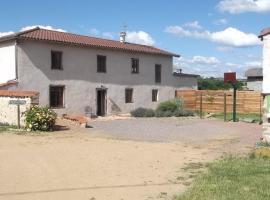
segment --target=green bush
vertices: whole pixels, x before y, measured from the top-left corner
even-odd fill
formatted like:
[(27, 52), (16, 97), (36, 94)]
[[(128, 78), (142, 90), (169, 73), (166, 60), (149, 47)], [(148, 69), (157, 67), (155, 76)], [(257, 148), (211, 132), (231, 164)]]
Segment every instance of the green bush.
[(140, 107), (141, 108), (134, 109), (136, 110), (131, 111), (131, 115), (134, 117), (154, 117), (155, 115), (155, 111), (153, 109), (149, 109)]
[(183, 107), (183, 103), (182, 99), (178, 98), (176, 99), (167, 101), (160, 103), (155, 111), (152, 109), (143, 108), (141, 107), (131, 111), (131, 115), (134, 117), (169, 117), (176, 116), (174, 117), (190, 116), (194, 116), (194, 112), (188, 110), (184, 110)]
[(56, 119), (57, 115), (53, 110), (47, 107), (31, 106), (25, 113), (24, 111), (25, 119), (25, 125), (27, 130), (36, 131), (52, 131), (55, 124)]
[(155, 111), (152, 109), (146, 109), (146, 111), (144, 117), (154, 117), (155, 115)]
[(169, 111), (173, 113), (174, 112), (178, 110), (182, 110), (183, 108), (183, 101), (179, 98), (175, 98), (177, 99), (170, 100), (163, 102), (160, 103), (157, 108), (156, 111), (161, 112), (165, 112)]

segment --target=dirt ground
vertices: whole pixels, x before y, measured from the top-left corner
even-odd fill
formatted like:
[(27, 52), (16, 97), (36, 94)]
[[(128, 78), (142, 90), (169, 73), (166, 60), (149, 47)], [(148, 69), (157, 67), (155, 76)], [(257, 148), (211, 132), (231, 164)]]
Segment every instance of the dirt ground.
[[(72, 125), (70, 130), (60, 131), (48, 134), (17, 135), (9, 132), (0, 134), (0, 199), (11, 200), (48, 200), (53, 199), (78, 200), (132, 200), (171, 199), (172, 195), (181, 193), (190, 183), (191, 175), (184, 169), (191, 164), (208, 162), (226, 153), (244, 153), (250, 151), (256, 141), (260, 137), (261, 127), (255, 124), (233, 123), (224, 123), (220, 121), (191, 119), (180, 122), (176, 119), (150, 120), (125, 119), (127, 120), (96, 121), (91, 129), (84, 129)], [(124, 126), (132, 127), (127, 130)], [(156, 126), (154, 130), (149, 129)], [(66, 121), (61, 123), (66, 125)], [(127, 134), (123, 135), (126, 130)]]

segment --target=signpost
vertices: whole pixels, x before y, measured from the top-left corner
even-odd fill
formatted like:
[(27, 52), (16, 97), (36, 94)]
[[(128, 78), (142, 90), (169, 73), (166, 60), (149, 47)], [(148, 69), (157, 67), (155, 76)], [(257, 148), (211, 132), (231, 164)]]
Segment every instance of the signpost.
[(18, 100), (10, 100), (9, 103), (11, 105), (17, 105), (17, 121), (18, 127), (20, 130), (20, 105), (25, 105), (26, 104), (26, 100), (22, 100), (16, 99)]
[(227, 72), (229, 73), (224, 73), (224, 83), (231, 83), (233, 87), (233, 122), (236, 122), (236, 94), (237, 88), (236, 84), (237, 82), (236, 77), (236, 73), (234, 72)]

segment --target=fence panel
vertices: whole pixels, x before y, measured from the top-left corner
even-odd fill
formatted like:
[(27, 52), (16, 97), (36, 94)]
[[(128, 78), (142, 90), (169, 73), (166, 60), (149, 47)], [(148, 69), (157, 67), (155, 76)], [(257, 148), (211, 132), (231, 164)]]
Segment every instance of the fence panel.
[[(216, 113), (220, 113), (224, 111), (224, 93), (226, 96), (226, 105), (228, 113), (232, 112), (233, 108), (233, 91), (214, 90), (208, 91), (210, 90), (176, 90), (176, 97), (181, 97), (184, 101), (184, 108), (192, 110), (200, 110), (201, 96), (202, 94), (202, 108), (203, 112)], [(262, 112), (262, 100), (261, 93), (252, 91), (237, 91), (237, 100), (236, 98), (237, 112), (240, 113), (258, 113)]]

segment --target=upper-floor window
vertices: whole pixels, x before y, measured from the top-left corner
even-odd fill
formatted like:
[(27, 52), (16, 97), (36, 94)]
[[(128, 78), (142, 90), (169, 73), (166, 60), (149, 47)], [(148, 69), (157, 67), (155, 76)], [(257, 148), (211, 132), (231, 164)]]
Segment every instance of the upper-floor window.
[(49, 90), (50, 100), (50, 107), (53, 108), (63, 108), (64, 106), (64, 86), (50, 86)]
[(161, 65), (160, 64), (156, 64), (155, 67), (155, 82), (157, 83), (161, 83)]
[(62, 52), (58, 51), (51, 51), (51, 69), (61, 70), (63, 69), (62, 62)]
[(126, 88), (125, 91), (125, 103), (133, 103), (133, 89), (131, 88)]
[(101, 55), (97, 55), (97, 72), (102, 73), (106, 73), (106, 56)]
[(131, 58), (131, 72), (134, 73), (139, 73), (139, 59), (135, 58)]

